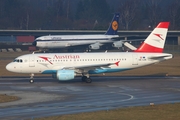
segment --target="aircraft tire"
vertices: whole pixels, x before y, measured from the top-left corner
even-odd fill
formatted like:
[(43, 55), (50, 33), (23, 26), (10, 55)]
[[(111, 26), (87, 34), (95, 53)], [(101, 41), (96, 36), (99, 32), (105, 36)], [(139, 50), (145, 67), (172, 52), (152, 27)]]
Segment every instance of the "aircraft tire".
[(89, 78), (87, 78), (85, 79), (86, 83), (91, 83), (93, 81)]
[(29, 80), (30, 83), (34, 83), (34, 80), (32, 79)]

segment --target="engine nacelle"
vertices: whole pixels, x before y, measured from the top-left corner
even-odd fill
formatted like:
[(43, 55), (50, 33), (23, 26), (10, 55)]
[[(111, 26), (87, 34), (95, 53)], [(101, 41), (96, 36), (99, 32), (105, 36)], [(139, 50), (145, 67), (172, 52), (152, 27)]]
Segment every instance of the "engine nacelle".
[(122, 41), (118, 41), (116, 42), (115, 42), (111, 45), (114, 47), (122, 47), (123, 43)]
[(57, 79), (61, 81), (71, 80), (74, 79), (75, 75), (75, 74), (74, 70), (58, 70), (56, 76)]
[(89, 45), (89, 48), (92, 49), (100, 49), (100, 45), (97, 43)]

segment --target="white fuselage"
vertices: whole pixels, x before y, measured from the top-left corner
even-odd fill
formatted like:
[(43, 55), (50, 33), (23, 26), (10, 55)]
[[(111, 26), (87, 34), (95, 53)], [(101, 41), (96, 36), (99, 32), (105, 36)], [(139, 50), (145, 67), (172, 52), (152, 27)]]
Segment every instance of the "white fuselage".
[(39, 54), (39, 53), (35, 54), (31, 54), (23, 55), (15, 59), (14, 62), (9, 63), (6, 67), (7, 70), (18, 73), (36, 73), (51, 74), (55, 74), (57, 70), (66, 69), (71, 69), (78, 73), (78, 72), (81, 73), (81, 70), (86, 71), (86, 69), (89, 74), (94, 74), (110, 72), (117, 72), (136, 68), (148, 65), (172, 58), (172, 54), (162, 53), (139, 53), (131, 52), (117, 53), (110, 52), (108, 53), (44, 53)]
[(108, 43), (112, 43), (115, 41), (111, 38), (116, 38), (120, 36), (116, 35), (51, 35), (49, 36), (44, 36), (36, 38), (33, 44), (37, 47), (42, 48), (63, 48), (71, 46), (84, 45), (88, 45), (97, 43), (101, 44)]

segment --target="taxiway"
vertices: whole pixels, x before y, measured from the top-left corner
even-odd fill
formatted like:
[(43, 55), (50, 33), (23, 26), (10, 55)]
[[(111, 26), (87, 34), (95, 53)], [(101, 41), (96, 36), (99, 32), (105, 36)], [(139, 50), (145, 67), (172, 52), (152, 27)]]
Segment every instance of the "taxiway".
[(17, 120), (22, 119), (42, 117), (59, 115), (70, 114), (103, 110), (108, 110), (118, 108), (136, 106), (141, 106), (150, 105), (150, 103), (158, 104), (173, 103), (180, 102), (180, 77), (92, 77), (93, 81), (90, 85), (81, 81), (79, 77), (74, 80), (65, 82), (59, 82), (49, 77), (41, 77), (35, 78), (35, 83), (31, 84), (28, 82), (30, 78), (11, 78), (5, 77), (0, 79), (0, 94), (5, 94), (19, 96), (21, 99), (17, 101), (5, 103), (0, 103), (0, 119)]

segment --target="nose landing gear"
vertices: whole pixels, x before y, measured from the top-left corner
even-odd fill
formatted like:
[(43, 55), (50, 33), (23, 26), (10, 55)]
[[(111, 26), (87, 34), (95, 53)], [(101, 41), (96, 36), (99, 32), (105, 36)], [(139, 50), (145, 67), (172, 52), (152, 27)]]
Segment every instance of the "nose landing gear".
[(33, 72), (30, 76), (30, 80), (29, 81), (30, 83), (34, 83), (34, 75)]

